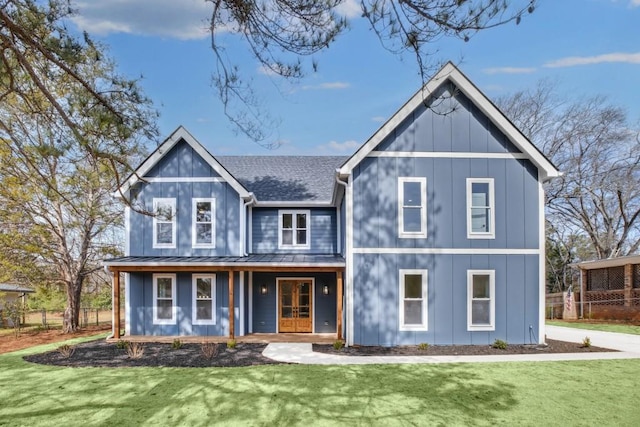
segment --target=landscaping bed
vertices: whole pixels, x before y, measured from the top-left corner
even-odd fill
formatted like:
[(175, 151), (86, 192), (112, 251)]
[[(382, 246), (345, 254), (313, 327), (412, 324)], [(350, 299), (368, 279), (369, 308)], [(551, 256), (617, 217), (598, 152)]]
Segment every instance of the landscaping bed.
[(583, 344), (551, 340), (547, 339), (547, 345), (507, 345), (505, 349), (498, 348), (488, 345), (429, 345), (425, 347), (415, 346), (384, 347), (378, 346), (354, 346), (336, 349), (331, 345), (313, 344), (313, 350), (317, 352), (355, 356), (374, 356), (387, 355), (392, 356), (419, 355), (423, 356), (478, 355), (536, 354), (545, 353), (571, 353), (594, 352), (610, 352), (614, 350), (591, 346), (584, 346)]
[[(63, 345), (56, 350), (23, 357), (27, 361), (40, 364), (75, 367), (234, 367), (276, 364), (282, 363), (262, 356), (266, 344), (256, 343), (238, 343), (235, 348), (228, 348), (225, 343), (203, 345), (194, 343), (177, 344), (161, 343), (124, 343), (120, 345), (100, 339), (72, 346)], [(613, 350), (590, 346), (586, 347), (581, 344), (549, 340), (547, 346), (531, 345), (509, 345), (503, 350), (486, 345), (428, 346), (424, 348), (417, 346), (385, 347), (373, 346), (354, 346), (346, 348), (336, 349), (331, 345), (313, 345), (313, 351), (350, 356), (412, 355), (419, 356), (457, 355), (497, 355), (520, 354), (553, 353), (602, 352)]]

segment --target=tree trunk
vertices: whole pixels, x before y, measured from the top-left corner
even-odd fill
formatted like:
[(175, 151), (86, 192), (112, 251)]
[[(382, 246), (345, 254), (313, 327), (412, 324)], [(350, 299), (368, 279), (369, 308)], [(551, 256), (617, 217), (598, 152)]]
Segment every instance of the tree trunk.
[(82, 279), (79, 278), (67, 283), (66, 289), (67, 293), (67, 305), (64, 312), (63, 323), (63, 333), (72, 333), (77, 331), (80, 326), (79, 321), (80, 303), (80, 299), (82, 287)]

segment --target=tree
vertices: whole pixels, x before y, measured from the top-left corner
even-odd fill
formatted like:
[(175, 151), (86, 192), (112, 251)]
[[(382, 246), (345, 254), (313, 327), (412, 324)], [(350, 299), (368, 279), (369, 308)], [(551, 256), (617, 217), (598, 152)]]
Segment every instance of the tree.
[(640, 245), (640, 157), (639, 130), (632, 127), (623, 109), (608, 103), (605, 97), (600, 96), (574, 101), (561, 99), (555, 95), (555, 85), (544, 80), (534, 90), (520, 92), (497, 101), (503, 110), (525, 134), (554, 162), (564, 175), (547, 184), (547, 202), (548, 218), (558, 236), (583, 236), (588, 238), (594, 255), (599, 259), (620, 256), (635, 253)]
[(105, 48), (95, 43), (86, 35), (80, 40), (65, 27), (64, 20), (71, 12), (68, 1), (52, 0), (46, 4), (30, 0), (5, 0), (0, 2), (0, 161), (3, 165), (0, 176), (0, 264), (11, 266), (13, 275), (26, 274), (26, 268), (43, 271), (42, 280), (64, 285), (67, 297), (63, 328), (65, 332), (75, 331), (79, 325), (80, 298), (84, 281), (97, 269), (101, 268), (101, 258), (115, 254), (120, 243), (114, 240), (112, 230), (121, 222), (121, 213), (110, 197), (122, 175), (131, 170), (130, 163), (137, 161), (145, 150), (144, 141), (156, 135), (155, 120), (156, 114), (147, 98), (142, 95), (136, 82), (118, 75), (114, 63), (105, 55)]
[[(234, 36), (241, 38), (258, 65), (269, 74), (294, 81), (303, 77), (310, 66), (302, 60), (328, 48), (348, 27), (348, 22), (339, 9), (347, 0), (209, 0), (213, 5), (211, 20), (211, 45), (218, 65), (212, 78), (225, 109), (225, 113), (238, 129), (256, 141), (268, 145), (266, 130), (275, 123), (261, 108), (260, 100), (238, 66), (234, 65), (225, 49), (227, 37)], [(387, 50), (398, 55), (409, 53), (415, 58), (418, 72), (424, 82), (435, 66), (433, 44), (446, 35), (468, 41), (476, 32), (513, 21), (519, 24), (524, 14), (534, 12), (536, 0), (361, 0), (360, 5), (362, 15)], [(318, 63), (312, 58), (309, 62), (311, 69), (316, 70)]]

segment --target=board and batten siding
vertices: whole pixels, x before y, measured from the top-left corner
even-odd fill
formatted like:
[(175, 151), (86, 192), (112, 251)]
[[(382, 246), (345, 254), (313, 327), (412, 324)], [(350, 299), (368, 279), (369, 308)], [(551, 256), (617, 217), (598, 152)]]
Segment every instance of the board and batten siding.
[[(229, 330), (228, 272), (211, 272), (216, 274), (216, 325), (194, 325), (192, 315), (192, 273), (179, 272), (176, 276), (176, 289), (177, 297), (176, 324), (164, 325), (153, 324), (153, 275), (149, 273), (129, 273), (129, 280), (130, 330), (126, 332), (132, 335), (163, 336), (228, 336)], [(235, 308), (235, 330), (239, 331), (239, 300), (237, 296), (234, 300)], [(234, 280), (234, 294), (239, 296), (240, 286), (239, 273), (235, 273)]]
[[(538, 330), (539, 313), (539, 257), (535, 255), (441, 255), (354, 254), (354, 343), (361, 345), (415, 345), (420, 343), (439, 344), (461, 344), (488, 345), (499, 339), (512, 343), (538, 343)], [(398, 273), (399, 269), (424, 269), (428, 271), (428, 331), (399, 331), (399, 316)], [(495, 331), (467, 331), (467, 270), (495, 270)]]
[[(428, 109), (422, 104), (411, 114), (353, 169), (352, 178), (353, 215), (352, 219), (353, 343), (361, 345), (456, 344), (491, 344), (496, 338), (512, 343), (539, 342), (541, 268), (540, 263), (540, 200), (537, 168), (461, 93), (446, 85), (435, 94), (441, 97)], [(399, 271), (403, 269), (428, 270), (428, 331), (399, 331)], [(426, 206), (427, 236), (418, 238), (400, 238), (398, 211), (398, 177), (426, 177)], [(495, 279), (495, 331), (468, 331), (467, 270), (493, 270)], [(469, 239), (467, 232), (467, 178), (492, 178), (494, 182), (495, 237)]]
[[(130, 256), (241, 256), (240, 233), (240, 198), (237, 192), (227, 183), (221, 180), (187, 182), (186, 178), (219, 178), (218, 174), (187, 144), (181, 141), (164, 157), (151, 170), (144, 178), (150, 178), (149, 182), (138, 183), (132, 190), (135, 195), (133, 202), (149, 212), (153, 212), (153, 198), (175, 198), (177, 211), (176, 248), (153, 248), (153, 217), (132, 210), (130, 218)], [(192, 198), (215, 198), (215, 248), (192, 248), (193, 207)]]
[[(311, 218), (309, 231), (310, 235), (310, 249), (278, 249), (278, 236), (279, 230), (278, 213), (280, 209), (276, 208), (252, 208), (252, 248), (251, 252), (256, 254), (267, 253), (282, 253), (301, 252), (313, 254), (333, 254), (337, 252), (336, 232), (337, 234), (336, 213), (336, 208), (296, 208), (293, 210), (309, 210)], [(282, 208), (287, 210), (290, 208)]]

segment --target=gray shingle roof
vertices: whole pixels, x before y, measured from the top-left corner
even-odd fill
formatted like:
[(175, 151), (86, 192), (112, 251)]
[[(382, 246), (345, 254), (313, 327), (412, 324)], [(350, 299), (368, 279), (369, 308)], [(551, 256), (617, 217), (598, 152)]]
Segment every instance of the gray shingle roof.
[(258, 201), (325, 202), (331, 202), (335, 181), (335, 171), (346, 161), (348, 157), (326, 156), (216, 156), (216, 158), (246, 189), (254, 193)]
[(0, 283), (0, 292), (4, 291), (5, 292), (11, 292), (30, 293), (35, 292), (33, 289), (27, 288), (19, 285), (13, 284)]

